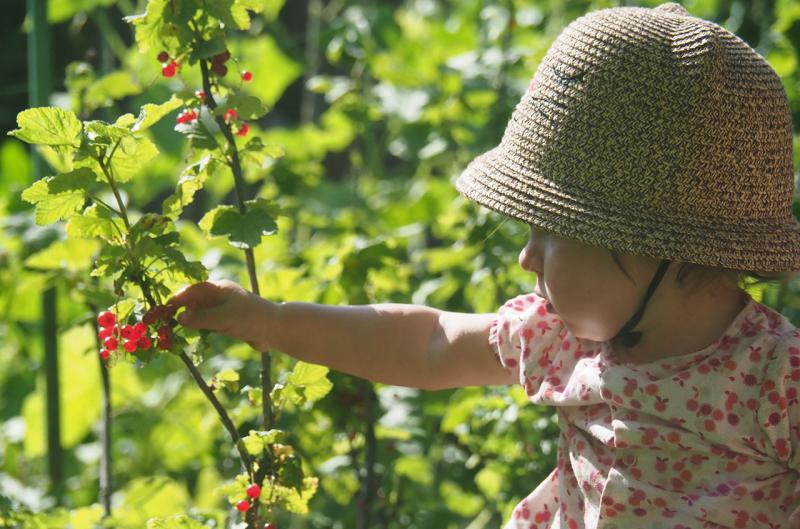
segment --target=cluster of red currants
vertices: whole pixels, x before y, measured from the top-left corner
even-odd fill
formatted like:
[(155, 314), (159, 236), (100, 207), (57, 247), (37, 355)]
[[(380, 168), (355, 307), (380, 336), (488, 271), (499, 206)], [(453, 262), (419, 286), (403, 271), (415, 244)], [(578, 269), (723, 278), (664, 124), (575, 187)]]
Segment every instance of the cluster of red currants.
[(160, 63), (162, 63), (162, 75), (165, 77), (170, 78), (174, 76), (180, 66), (180, 65), (176, 60), (172, 59), (166, 51), (162, 51), (158, 54), (157, 58)]
[[(172, 346), (172, 328), (178, 323), (173, 317), (177, 309), (174, 305), (167, 304), (157, 306), (150, 309), (144, 314), (142, 320), (132, 325), (128, 324), (118, 325), (114, 312), (108, 311), (104, 312), (98, 316), (97, 321), (99, 328), (98, 335), (104, 347), (100, 353), (101, 359), (106, 360), (122, 345), (123, 349), (129, 353), (134, 353), (138, 350), (146, 351), (152, 347), (154, 339), (158, 349), (169, 350)], [(151, 327), (156, 327), (156, 336), (151, 335)]]
[[(250, 500), (241, 500), (236, 506), (237, 510), (243, 513), (249, 510), (251, 506), (251, 501), (259, 498), (261, 491), (261, 487), (257, 484), (253, 483), (248, 486), (246, 490), (246, 493)], [(267, 529), (266, 525), (264, 529)]]
[(237, 128), (236, 135), (241, 136), (245, 136), (249, 131), (249, 124), (245, 121), (239, 123), (238, 119), (238, 115), (236, 110), (232, 108), (225, 110), (224, 117), (224, 121), (228, 124), (234, 123), (234, 127)]

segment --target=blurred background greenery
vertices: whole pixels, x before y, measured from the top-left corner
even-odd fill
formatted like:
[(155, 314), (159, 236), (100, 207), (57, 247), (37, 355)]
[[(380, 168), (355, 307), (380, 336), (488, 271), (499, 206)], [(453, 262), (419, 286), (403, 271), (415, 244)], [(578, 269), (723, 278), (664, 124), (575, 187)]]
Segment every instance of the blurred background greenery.
[[(549, 44), (570, 21), (590, 10), (619, 5), (659, 6), (660, 2), (505, 0), (264, 0), (272, 7), (232, 40), (232, 52), (256, 76), (251, 89), (272, 108), (252, 131), (268, 143), (285, 146), (286, 157), (247, 174), (248, 196), (275, 198), (289, 213), (279, 220), (280, 231), (256, 249), (261, 295), (272, 300), (351, 304), (388, 302), (424, 304), (451, 311), (494, 312), (507, 299), (534, 288), (536, 278), (518, 268), (517, 257), (527, 238), (527, 228), (461, 199), (451, 183), (472, 158), (494, 146)], [(552, 410), (529, 404), (521, 387), (474, 387), (432, 392), (370, 383), (332, 371), (333, 391), (313, 408), (285, 414), (281, 427), (292, 431), (311, 472), (322, 482), (306, 516), (280, 514), (279, 528), (497, 528), (554, 466), (557, 427)], [(90, 313), (72, 293), (87, 277), (96, 242), (66, 240), (61, 226), (36, 226), (30, 205), (19, 198), (33, 178), (27, 145), (0, 136), (0, 509), (46, 511), (33, 526), (88, 528), (99, 518), (101, 383)], [(237, 460), (214, 413), (176, 359), (163, 356), (144, 368), (125, 363), (112, 368), (114, 526), (142, 528), (148, 518), (186, 512), (214, 521), (227, 509), (213, 490), (237, 472)], [(144, 11), (144, 0), (49, 0), (55, 105), (81, 110), (82, 117), (113, 118), (149, 102), (162, 102), (183, 85), (200, 86), (197, 78), (163, 79), (156, 58), (139, 54), (123, 16)], [(694, 0), (681, 2), (691, 14), (720, 23), (765, 56), (783, 80), (798, 127), (797, 47), (800, 43), (800, 2), (789, 0)], [(41, 292), (50, 285), (58, 292), (62, 464), (63, 483), (55, 488), (48, 474), (45, 430)], [(211, 269), (212, 278), (227, 277), (248, 284), (242, 255), (222, 240), (207, 240), (196, 226), (201, 215), (216, 204), (232, 202), (232, 178), (210, 180), (183, 216), (179, 227), (188, 252)], [(25, 2), (5, 2), (0, 37), (5, 54), (0, 66), (0, 119), (4, 132), (15, 128), (15, 115), (28, 106)], [(162, 153), (125, 192), (140, 211), (158, 211), (191, 154), (167, 119), (150, 132)], [(242, 372), (243, 383), (258, 384), (257, 353), (246, 346), (219, 340), (220, 355), (208, 358), (202, 367), (207, 374), (230, 366)], [(775, 283), (753, 287), (754, 296), (800, 323), (799, 285)], [(243, 432), (256, 419), (250, 406), (231, 395), (222, 395)], [(67, 72), (90, 80), (77, 100)], [(294, 360), (276, 353), (275, 373), (287, 372)], [(359, 516), (357, 498), (365, 498), (369, 517)], [(371, 496), (362, 495), (368, 474), (375, 485)]]

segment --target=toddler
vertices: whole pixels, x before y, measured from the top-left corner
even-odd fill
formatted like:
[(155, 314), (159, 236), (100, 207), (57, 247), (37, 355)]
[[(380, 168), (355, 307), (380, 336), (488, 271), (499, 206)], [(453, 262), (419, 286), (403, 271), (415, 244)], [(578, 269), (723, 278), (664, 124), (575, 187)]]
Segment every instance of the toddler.
[(473, 385), (520, 384), (533, 403), (557, 407), (560, 431), (557, 468), (516, 506), (504, 529), (612, 529), (777, 528), (800, 527), (800, 333), (785, 317), (754, 300), (741, 286), (744, 276), (779, 277), (800, 269), (800, 226), (792, 216), (793, 172), (792, 127), (787, 98), (779, 77), (764, 59), (739, 38), (715, 24), (692, 16), (677, 3), (665, 3), (656, 8), (622, 7), (592, 11), (570, 23), (552, 44), (512, 115), (499, 145), (471, 162), (455, 183), (460, 192), (480, 204), (531, 226), (529, 240), (519, 255), (519, 265), (537, 275), (537, 290), (510, 299), (494, 314), (463, 314), (404, 304), (333, 307), (313, 303), (271, 303), (229, 281), (197, 283), (178, 292), (172, 301), (187, 308), (179, 319), (186, 326), (213, 330), (245, 341), (260, 351), (275, 347), (296, 357), (374, 381), (433, 390)]

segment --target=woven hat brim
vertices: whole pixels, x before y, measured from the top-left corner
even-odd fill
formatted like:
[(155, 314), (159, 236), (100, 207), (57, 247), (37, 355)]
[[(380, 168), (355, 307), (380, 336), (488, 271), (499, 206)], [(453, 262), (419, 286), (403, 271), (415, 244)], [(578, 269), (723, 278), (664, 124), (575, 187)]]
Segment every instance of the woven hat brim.
[(597, 198), (570, 192), (556, 186), (532, 167), (521, 165), (502, 143), (473, 160), (456, 180), (455, 185), (460, 193), (484, 207), (567, 238), (603, 248), (663, 259), (741, 270), (765, 272), (800, 271), (800, 224), (792, 217), (767, 223), (762, 220), (742, 219), (737, 222), (665, 215), (661, 212), (636, 207), (629, 204), (604, 204)]

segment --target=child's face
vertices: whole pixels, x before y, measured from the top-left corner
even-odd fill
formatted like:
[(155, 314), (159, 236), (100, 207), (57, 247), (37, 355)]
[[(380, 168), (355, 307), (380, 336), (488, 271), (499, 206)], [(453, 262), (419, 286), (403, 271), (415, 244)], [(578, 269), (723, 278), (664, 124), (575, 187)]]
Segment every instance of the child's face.
[(531, 226), (529, 240), (519, 255), (519, 263), (522, 268), (537, 274), (538, 280), (535, 292), (547, 298), (573, 334), (580, 338), (604, 342), (612, 338), (638, 308), (638, 304), (658, 264), (657, 260), (631, 254), (618, 253), (620, 262), (630, 278), (617, 266), (608, 250), (588, 245), (559, 236)]

